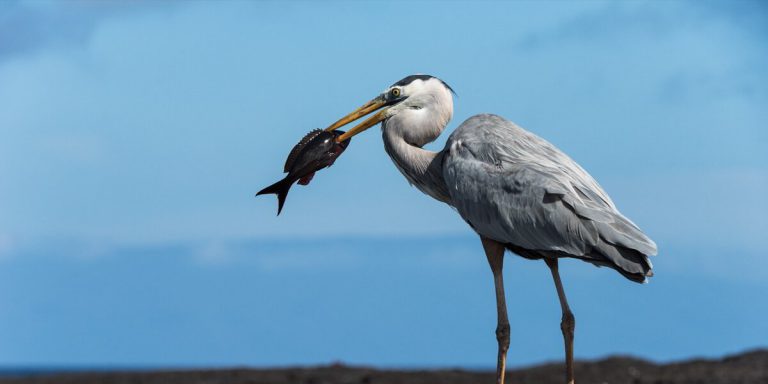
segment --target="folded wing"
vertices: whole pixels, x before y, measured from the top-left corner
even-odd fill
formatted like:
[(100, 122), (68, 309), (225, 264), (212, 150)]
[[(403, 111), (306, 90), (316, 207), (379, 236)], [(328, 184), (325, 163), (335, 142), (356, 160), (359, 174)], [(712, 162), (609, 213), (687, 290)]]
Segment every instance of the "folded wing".
[(468, 120), (452, 134), (446, 145), (443, 172), (453, 205), (461, 215), (479, 234), (504, 243), (515, 252), (527, 257), (575, 257), (603, 266), (610, 266), (632, 280), (641, 281), (652, 274), (649, 256), (657, 253), (656, 244), (633, 223), (619, 212), (609, 197), (591, 176), (570, 158), (548, 142), (504, 119), (494, 115), (478, 115)]

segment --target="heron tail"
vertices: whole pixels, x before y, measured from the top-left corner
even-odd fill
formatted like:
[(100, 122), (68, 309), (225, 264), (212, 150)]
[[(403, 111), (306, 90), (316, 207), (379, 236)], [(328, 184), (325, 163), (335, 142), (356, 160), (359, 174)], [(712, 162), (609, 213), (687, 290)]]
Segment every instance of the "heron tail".
[(647, 282), (647, 278), (653, 276), (653, 267), (648, 255), (634, 249), (601, 241), (593, 251), (603, 257), (607, 265), (621, 273), (625, 277), (634, 282), (643, 283)]
[(283, 207), (289, 191), (294, 181), (291, 177), (287, 177), (263, 189), (257, 193), (256, 192), (256, 196), (266, 194), (276, 194), (278, 199), (278, 209), (277, 216), (281, 213)]

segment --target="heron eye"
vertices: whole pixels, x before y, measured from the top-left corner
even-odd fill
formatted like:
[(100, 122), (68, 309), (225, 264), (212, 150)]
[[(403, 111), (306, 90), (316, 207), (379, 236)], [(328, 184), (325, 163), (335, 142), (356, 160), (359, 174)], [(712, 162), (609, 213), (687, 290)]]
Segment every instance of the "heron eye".
[(401, 93), (400, 89), (396, 88), (393, 88), (390, 92), (393, 97), (398, 97), (402, 94)]

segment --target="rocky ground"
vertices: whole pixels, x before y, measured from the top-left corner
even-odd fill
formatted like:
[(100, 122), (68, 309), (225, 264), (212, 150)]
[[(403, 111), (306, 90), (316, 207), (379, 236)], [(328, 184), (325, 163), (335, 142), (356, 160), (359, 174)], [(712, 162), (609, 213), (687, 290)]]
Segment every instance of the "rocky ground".
[[(358, 384), (459, 384), (494, 383), (493, 372), (482, 372), (457, 369), (443, 370), (385, 370), (336, 364), (330, 366), (272, 369), (232, 369), (210, 370), (67, 373), (36, 375), (21, 377), (0, 377), (0, 384), (182, 384)], [(695, 360), (666, 364), (658, 364), (630, 357), (613, 357), (597, 361), (582, 361), (575, 364), (577, 382), (588, 384), (693, 384), (697, 383), (718, 384), (768, 384), (768, 350), (757, 350), (716, 360)], [(546, 364), (509, 372), (509, 383), (522, 384), (560, 384), (564, 382), (562, 364)]]

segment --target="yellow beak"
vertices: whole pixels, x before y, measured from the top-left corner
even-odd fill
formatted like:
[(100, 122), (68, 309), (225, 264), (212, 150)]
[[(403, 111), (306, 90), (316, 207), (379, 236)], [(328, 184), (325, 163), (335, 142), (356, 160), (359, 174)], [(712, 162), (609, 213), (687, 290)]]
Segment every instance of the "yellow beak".
[[(348, 124), (365, 116), (386, 106), (387, 104), (382, 98), (377, 97), (337, 121), (324, 130), (331, 131)], [(377, 124), (386, 118), (386, 108), (370, 117), (343, 134), (339, 136), (336, 140), (341, 142)]]

